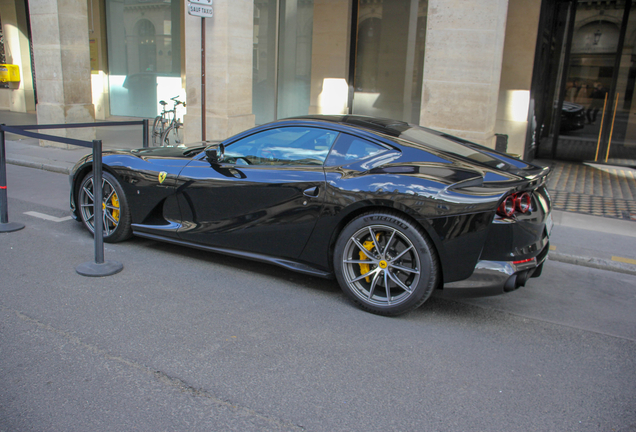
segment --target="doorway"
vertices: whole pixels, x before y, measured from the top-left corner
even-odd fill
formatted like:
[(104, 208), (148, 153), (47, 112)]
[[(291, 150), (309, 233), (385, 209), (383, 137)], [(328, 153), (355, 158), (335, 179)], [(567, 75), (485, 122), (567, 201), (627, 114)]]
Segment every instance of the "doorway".
[(570, 161), (606, 163), (617, 165), (636, 166), (636, 105), (634, 88), (636, 83), (636, 14), (631, 14), (632, 0), (597, 1), (591, 0), (572, 1), (545, 2), (535, 65), (535, 81), (532, 86), (536, 92), (547, 96), (537, 101), (535, 139), (537, 157)]

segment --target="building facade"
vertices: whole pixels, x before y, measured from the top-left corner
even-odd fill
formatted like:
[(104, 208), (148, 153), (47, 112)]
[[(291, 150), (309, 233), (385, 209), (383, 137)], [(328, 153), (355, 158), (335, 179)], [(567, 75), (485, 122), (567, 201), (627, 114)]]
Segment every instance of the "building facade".
[(5, 62), (20, 65), (21, 83), (0, 88), (0, 109), (36, 113), (39, 123), (70, 123), (124, 117), (152, 118), (160, 112), (159, 101), (178, 96), (188, 104), (180, 113), (184, 121), (186, 142), (222, 139), (257, 124), (296, 115), (353, 113), (393, 118), (440, 130), (494, 148), (497, 142), (507, 151), (530, 159), (536, 156), (593, 159), (590, 148), (609, 159), (632, 158), (631, 150), (636, 140), (636, 112), (631, 110), (636, 75), (632, 51), (636, 42), (636, 25), (632, 23), (631, 0), (213, 0), (213, 17), (203, 18), (187, 14), (187, 0), (0, 0)]

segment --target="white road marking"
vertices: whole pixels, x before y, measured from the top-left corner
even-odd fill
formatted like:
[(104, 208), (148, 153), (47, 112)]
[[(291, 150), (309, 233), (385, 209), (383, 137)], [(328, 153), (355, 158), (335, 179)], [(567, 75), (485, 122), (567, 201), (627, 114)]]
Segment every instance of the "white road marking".
[(51, 221), (56, 222), (63, 222), (72, 219), (72, 216), (68, 216), (60, 218), (45, 214), (33, 211), (29, 211), (24, 213), (24, 214), (42, 219)]

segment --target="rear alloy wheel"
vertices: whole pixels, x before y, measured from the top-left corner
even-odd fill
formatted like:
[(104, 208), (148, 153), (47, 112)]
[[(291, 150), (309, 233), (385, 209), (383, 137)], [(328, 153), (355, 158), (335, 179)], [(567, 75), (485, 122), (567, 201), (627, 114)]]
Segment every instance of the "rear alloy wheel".
[(370, 212), (355, 219), (345, 227), (336, 243), (334, 257), (334, 267), (337, 279), (345, 294), (355, 303), (363, 309), (381, 315), (392, 316), (402, 314), (417, 308), (429, 298), (438, 280), (438, 260), (431, 242), (423, 231), (408, 220), (392, 212)]
[[(113, 175), (104, 171), (102, 182), (103, 237), (105, 242), (113, 243), (127, 239), (132, 235), (131, 222), (130, 214), (126, 198), (121, 187)], [(84, 224), (90, 231), (94, 233), (94, 189), (93, 173), (91, 172), (83, 179), (79, 189), (78, 200), (82, 220)]]

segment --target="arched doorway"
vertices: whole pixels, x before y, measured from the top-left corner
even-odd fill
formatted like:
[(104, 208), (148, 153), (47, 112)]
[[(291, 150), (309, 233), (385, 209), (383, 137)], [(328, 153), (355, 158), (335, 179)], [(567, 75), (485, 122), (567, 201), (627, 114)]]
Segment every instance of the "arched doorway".
[(155, 27), (152, 22), (146, 19), (142, 19), (137, 22), (135, 27), (137, 38), (137, 46), (139, 66), (138, 72), (155, 72), (157, 69), (156, 65), (157, 55), (157, 51), (155, 37)]

